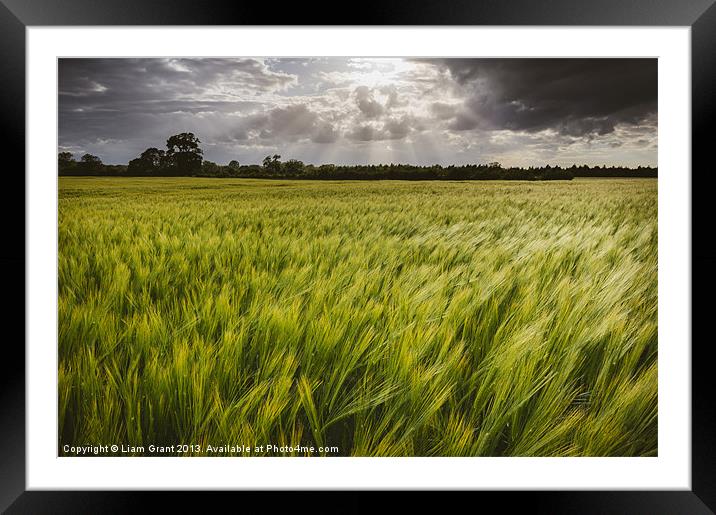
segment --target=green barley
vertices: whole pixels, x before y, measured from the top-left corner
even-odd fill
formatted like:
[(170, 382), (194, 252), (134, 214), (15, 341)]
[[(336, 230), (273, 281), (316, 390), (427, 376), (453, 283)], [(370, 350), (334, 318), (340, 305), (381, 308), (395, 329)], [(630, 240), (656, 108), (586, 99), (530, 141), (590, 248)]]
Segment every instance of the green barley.
[(344, 456), (654, 456), (657, 452), (657, 182), (650, 179), (529, 182), (331, 182), (175, 178), (161, 179), (61, 178), (59, 187), (58, 422), (60, 453), (64, 444), (193, 445), (335, 445)]

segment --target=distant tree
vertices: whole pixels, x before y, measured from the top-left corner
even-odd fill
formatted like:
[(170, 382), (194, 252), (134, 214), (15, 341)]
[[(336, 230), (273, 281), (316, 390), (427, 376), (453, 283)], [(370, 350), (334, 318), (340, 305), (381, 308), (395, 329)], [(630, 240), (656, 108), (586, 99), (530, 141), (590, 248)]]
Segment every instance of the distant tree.
[(201, 172), (202, 158), (203, 152), (199, 146), (200, 140), (192, 133), (181, 133), (171, 136), (167, 141), (167, 151), (165, 155), (166, 171), (171, 175), (193, 175)]
[(240, 163), (236, 160), (231, 160), (227, 166), (221, 167), (220, 176), (225, 177), (238, 177), (241, 172), (241, 167)]
[(336, 165), (331, 163), (322, 164), (317, 167), (314, 171), (312, 177), (319, 178), (317, 179), (324, 178), (330, 178), (335, 177), (336, 173)]
[(465, 180), (469, 178), (470, 170), (465, 166), (455, 166), (451, 165), (447, 167), (446, 178), (450, 180)]
[(103, 168), (101, 175), (112, 176), (127, 176), (127, 165), (108, 165), (104, 164), (102, 168)]
[(299, 160), (291, 159), (283, 164), (282, 170), (285, 175), (294, 176), (300, 175), (303, 173), (305, 166), (303, 162)]
[(262, 166), (258, 165), (244, 165), (241, 169), (241, 175), (247, 176), (258, 177), (264, 175), (264, 170)]
[(69, 173), (76, 168), (77, 164), (73, 156), (70, 152), (60, 152), (58, 155), (58, 174), (65, 174)]
[(278, 178), (348, 180), (513, 180), (569, 180), (575, 177), (658, 177), (658, 168), (649, 166), (640, 166), (633, 168), (611, 165), (593, 166), (574, 164), (568, 167), (548, 165), (523, 167), (505, 167), (496, 161), (486, 163), (442, 166), (438, 164), (424, 166), (398, 163), (342, 165), (330, 164), (312, 165), (293, 158), (282, 163), (280, 154), (269, 155), (263, 159), (262, 164), (242, 165), (236, 160), (232, 160), (226, 165), (221, 166), (211, 161), (204, 161), (199, 139), (192, 133), (179, 133), (168, 138), (166, 151), (151, 146), (126, 165), (104, 165), (99, 157), (86, 153), (76, 162), (70, 152), (58, 152), (58, 171), (60, 175), (155, 176), (192, 176)]
[(204, 160), (201, 166), (201, 174), (207, 176), (218, 176), (220, 171), (220, 167), (215, 162)]
[(94, 155), (90, 154), (86, 153), (88, 154), (84, 154), (81, 158), (81, 162), (86, 164), (93, 165), (97, 166), (102, 164), (102, 162), (100, 158)]
[(162, 150), (152, 147), (147, 149), (141, 154), (139, 158), (134, 159), (129, 162), (127, 169), (128, 175), (146, 175), (151, 176), (160, 174), (165, 165), (166, 153)]
[(102, 172), (103, 168), (103, 164), (100, 158), (91, 154), (87, 153), (82, 156), (79, 164), (79, 168), (85, 173), (92, 174), (98, 174)]
[(143, 160), (139, 158), (134, 159), (130, 160), (127, 166), (127, 174), (131, 176), (143, 175), (147, 175), (149, 170), (147, 169), (146, 164)]
[(277, 154), (272, 155), (274, 156), (267, 156), (263, 161), (263, 167), (269, 172), (273, 174), (277, 174), (281, 172), (282, 164), (280, 160), (281, 156)]
[(164, 164), (166, 155), (165, 151), (153, 147), (146, 149), (140, 156), (140, 159), (149, 165), (154, 169), (159, 170)]

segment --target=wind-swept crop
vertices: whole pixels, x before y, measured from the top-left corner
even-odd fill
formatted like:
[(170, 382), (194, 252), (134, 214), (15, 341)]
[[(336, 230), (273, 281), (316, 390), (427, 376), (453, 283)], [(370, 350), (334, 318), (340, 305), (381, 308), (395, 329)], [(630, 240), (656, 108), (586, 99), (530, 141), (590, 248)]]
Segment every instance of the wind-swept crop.
[(199, 455), (234, 454), (206, 452), (206, 445), (337, 446), (339, 451), (317, 454), (367, 456), (648, 456), (657, 455), (657, 180), (577, 180), (566, 182), (338, 182), (184, 179), (59, 179), (59, 449), (65, 445), (122, 444), (143, 448), (130, 454), (147, 454), (148, 445), (196, 444)]

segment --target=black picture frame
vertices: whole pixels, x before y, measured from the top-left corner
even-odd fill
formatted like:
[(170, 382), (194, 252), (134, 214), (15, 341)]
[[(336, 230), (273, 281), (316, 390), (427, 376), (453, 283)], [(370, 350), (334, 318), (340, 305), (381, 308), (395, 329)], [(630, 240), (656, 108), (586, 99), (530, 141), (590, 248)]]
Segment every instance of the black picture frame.
[[(172, 503), (186, 510), (196, 507), (207, 508), (206, 492), (190, 499), (186, 493), (25, 491), (25, 429), (25, 328), (19, 321), (25, 319), (25, 277), (18, 270), (25, 270), (25, 225), (18, 213), (26, 217), (25, 202), (25, 114), (25, 30), (28, 26), (129, 25), (416, 25), (685, 26), (691, 27), (692, 117), (692, 271), (692, 412), (692, 491), (582, 491), (476, 492), (476, 496), (508, 507), (524, 503), (530, 512), (571, 513), (713, 513), (716, 509), (716, 402), (713, 393), (713, 362), (708, 358), (712, 342), (706, 326), (712, 310), (711, 292), (716, 284), (716, 241), (709, 230), (714, 219), (709, 201), (714, 172), (707, 166), (712, 147), (709, 128), (716, 115), (716, 7), (713, 0), (553, 0), (538, 2), (527, 0), (456, 1), (450, 2), (369, 0), (360, 4), (360, 9), (342, 11), (305, 3), (288, 4), (278, 7), (274, 4), (183, 0), (0, 0), (0, 132), (5, 150), (3, 154), (5, 196), (0, 206), (5, 224), (1, 260), (8, 303), (3, 310), (6, 328), (16, 328), (15, 334), (5, 332), (0, 405), (0, 508), (12, 513), (105, 513), (139, 511), (151, 501), (160, 500), (167, 511)], [(352, 493), (340, 502), (340, 512), (373, 510), (371, 494)], [(241, 492), (242, 502), (266, 502), (267, 494)], [(303, 504), (304, 494), (290, 494), (290, 504)], [(415, 492), (412, 500), (425, 503), (422, 493)], [(54, 116), (48, 113), (48, 123), (54, 123)]]

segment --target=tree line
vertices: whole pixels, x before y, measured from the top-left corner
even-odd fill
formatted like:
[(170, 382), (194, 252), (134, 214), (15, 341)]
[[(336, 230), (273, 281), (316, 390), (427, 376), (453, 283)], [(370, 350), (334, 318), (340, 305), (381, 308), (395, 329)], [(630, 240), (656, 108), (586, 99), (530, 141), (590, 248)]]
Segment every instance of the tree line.
[(86, 153), (77, 162), (70, 152), (59, 152), (58, 157), (58, 171), (60, 176), (189, 177), (207, 177), (338, 180), (570, 180), (575, 177), (657, 177), (658, 169), (654, 167), (578, 166), (504, 167), (498, 162), (483, 164), (453, 165), (448, 166), (434, 165), (421, 166), (404, 164), (348, 165), (324, 164), (320, 165), (306, 164), (293, 158), (283, 162), (280, 155), (267, 156), (261, 164), (242, 165), (235, 159), (224, 166), (204, 159), (199, 139), (192, 133), (180, 133), (169, 138), (166, 143), (166, 150), (150, 147), (126, 165), (104, 165), (99, 157)]

